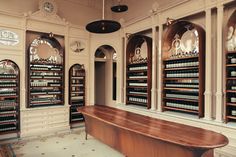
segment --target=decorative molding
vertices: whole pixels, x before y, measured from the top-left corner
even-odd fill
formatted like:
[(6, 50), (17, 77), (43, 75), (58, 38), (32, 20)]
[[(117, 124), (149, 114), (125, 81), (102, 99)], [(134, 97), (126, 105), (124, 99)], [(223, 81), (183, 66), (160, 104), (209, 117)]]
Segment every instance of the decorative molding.
[[(46, 22), (60, 24), (65, 25), (69, 23), (67, 22), (66, 22), (65, 18), (61, 18), (60, 16), (55, 13), (57, 13), (57, 9), (58, 9), (55, 1), (53, 0), (40, 0), (39, 3), (39, 10), (33, 13), (30, 10), (29, 12), (24, 14), (25, 16), (35, 20)], [(51, 2), (51, 4), (52, 4), (54, 8), (52, 12), (48, 12), (43, 9), (44, 5), (44, 3), (46, 3), (47, 2)]]
[(8, 30), (0, 29), (0, 45), (3, 44), (1, 45), (13, 46), (17, 45), (19, 42), (19, 35), (16, 33)]

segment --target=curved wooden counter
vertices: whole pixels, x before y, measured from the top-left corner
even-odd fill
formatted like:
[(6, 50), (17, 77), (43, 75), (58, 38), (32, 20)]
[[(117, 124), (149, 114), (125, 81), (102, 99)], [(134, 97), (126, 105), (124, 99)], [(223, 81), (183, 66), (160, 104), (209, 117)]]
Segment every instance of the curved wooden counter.
[(212, 131), (176, 123), (163, 120), (155, 119), (150, 117), (139, 115), (134, 113), (121, 110), (114, 108), (103, 106), (89, 106), (87, 107), (78, 108), (78, 112), (82, 112), (85, 118), (85, 122), (86, 132), (129, 157), (169, 157), (173, 156), (178, 157), (199, 157), (203, 156), (212, 157), (214, 148), (226, 146), (229, 140), (223, 135)]

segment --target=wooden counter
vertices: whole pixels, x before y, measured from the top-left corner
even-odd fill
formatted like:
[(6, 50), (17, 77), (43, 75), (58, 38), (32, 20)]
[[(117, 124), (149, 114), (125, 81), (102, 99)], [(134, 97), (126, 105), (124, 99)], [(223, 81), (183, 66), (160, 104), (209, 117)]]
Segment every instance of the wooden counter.
[(215, 148), (222, 147), (228, 144), (228, 139), (223, 135), (212, 131), (176, 123), (163, 120), (155, 119), (150, 117), (139, 115), (134, 113), (121, 110), (114, 108), (103, 106), (90, 106), (86, 107), (82, 107), (77, 110), (84, 115), (85, 119), (86, 134), (88, 133), (104, 143), (112, 147), (128, 157), (202, 157), (200, 156), (209, 157), (213, 157), (213, 149)]

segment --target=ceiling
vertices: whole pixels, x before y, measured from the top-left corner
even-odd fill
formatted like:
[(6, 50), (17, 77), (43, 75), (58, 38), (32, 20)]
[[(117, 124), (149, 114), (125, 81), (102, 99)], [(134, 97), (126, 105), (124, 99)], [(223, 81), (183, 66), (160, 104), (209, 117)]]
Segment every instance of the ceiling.
[[(69, 22), (79, 25), (84, 26), (91, 21), (98, 20), (102, 18), (102, 0), (53, 0), (57, 3), (58, 9), (57, 13), (60, 17), (64, 18)], [(105, 19), (113, 19), (118, 21), (122, 18), (124, 22), (128, 22), (138, 18), (143, 17), (148, 15), (151, 9), (158, 8), (158, 9), (167, 7), (172, 6), (181, 2), (185, 1), (187, 0), (120, 0), (122, 4), (128, 5), (129, 9), (127, 12), (121, 13), (113, 13), (110, 8), (115, 5), (117, 5), (119, 0), (105, 0)], [(0, 0), (0, 10), (14, 12), (22, 14), (30, 12), (36, 12), (38, 9), (39, 0), (21, 0), (21, 3), (19, 3), (19, 0)]]

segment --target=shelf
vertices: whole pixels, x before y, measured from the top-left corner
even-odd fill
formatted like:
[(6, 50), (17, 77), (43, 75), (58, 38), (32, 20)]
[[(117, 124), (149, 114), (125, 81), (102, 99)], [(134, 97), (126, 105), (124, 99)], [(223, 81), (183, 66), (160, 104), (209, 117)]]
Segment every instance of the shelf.
[(136, 73), (147, 72), (147, 69), (142, 69), (144, 70), (128, 70), (127, 72), (128, 74), (132, 73)]
[(127, 68), (128, 67), (140, 67), (148, 65), (147, 64), (147, 62), (142, 62), (144, 63), (132, 63), (128, 64)]
[[(127, 78), (128, 81), (136, 80), (145, 81), (148, 79), (146, 78)], [(136, 83), (137, 83), (137, 82), (136, 81)]]
[[(175, 90), (182, 91), (186, 91), (195, 92), (193, 93), (198, 92), (196, 88), (170, 88), (164, 87), (165, 90)], [(197, 91), (194, 91), (195, 90)]]
[(5, 88), (12, 89), (16, 89), (17, 87), (16, 86), (12, 87), (8, 86), (10, 87), (5, 87), (7, 86), (3, 87), (0, 86), (0, 89), (7, 89)]
[(54, 87), (59, 88), (63, 88), (63, 86), (30, 86), (30, 88), (56, 88)]
[(56, 94), (35, 94), (31, 93), (31, 96), (40, 96), (53, 95), (64, 95), (60, 93)]
[(11, 96), (6, 96), (8, 95), (4, 96), (1, 96), (0, 94), (0, 98), (18, 98), (18, 96), (17, 95)]
[(231, 93), (236, 93), (236, 90), (226, 90), (226, 92)]
[(191, 99), (183, 98), (176, 98), (172, 97), (174, 98), (170, 97), (163, 97), (163, 99), (171, 100), (182, 101), (189, 102), (193, 102), (198, 103), (198, 100)]
[(16, 127), (15, 129), (13, 129), (2, 131), (0, 129), (0, 134), (6, 134), (7, 133), (8, 134), (15, 133), (19, 132), (18, 131)]
[(226, 53), (230, 54), (235, 53), (236, 53), (236, 51), (226, 51)]
[(63, 66), (63, 64), (53, 63), (46, 63), (34, 62), (30, 62), (30, 65), (44, 65), (57, 66)]
[(236, 64), (226, 64), (227, 67), (236, 67)]
[(236, 77), (228, 77), (225, 79), (230, 80), (236, 80)]
[(165, 59), (164, 62), (173, 61), (183, 60), (194, 59), (198, 59), (200, 57), (198, 56), (193, 56), (191, 57), (175, 58), (167, 59)]
[(63, 102), (62, 101), (58, 102), (60, 101), (56, 102), (54, 102), (54, 103), (50, 101), (46, 102), (32, 102), (31, 100), (30, 104), (36, 105), (35, 104), (41, 105), (50, 104), (54, 105), (58, 104), (62, 104)]
[(166, 68), (163, 70), (167, 71), (180, 70), (187, 70), (198, 69), (198, 66), (188, 66), (190, 67), (186, 67), (172, 68)]
[(39, 70), (31, 69), (30, 72), (41, 72), (54, 73), (63, 73), (63, 71), (61, 70)]
[(225, 116), (229, 119), (233, 119), (236, 120), (236, 116), (232, 116), (228, 115), (229, 116)]
[(144, 106), (147, 106), (147, 103), (138, 102), (134, 101), (127, 101), (127, 105), (132, 104)]
[(142, 97), (147, 97), (147, 94), (130, 94), (128, 93), (125, 95), (129, 96)]
[(166, 78), (163, 78), (163, 80), (189, 80), (198, 79), (198, 77), (180, 77), (168, 78), (164, 77)]
[(16, 80), (18, 78), (0, 78), (0, 80)]
[(181, 111), (185, 112), (194, 113), (198, 114), (200, 112), (193, 110), (185, 109), (181, 108), (177, 108), (173, 107), (164, 106), (165, 109), (170, 110)]
[(12, 124), (16, 125), (17, 124), (17, 120), (13, 121), (9, 121), (11, 122), (7, 121), (0, 121), (0, 125), (8, 124)]
[(30, 80), (61, 80), (63, 78), (30, 78)]
[(236, 103), (226, 103), (227, 106), (235, 106), (236, 108)]
[(127, 86), (127, 88), (138, 88), (147, 89), (147, 86)]

